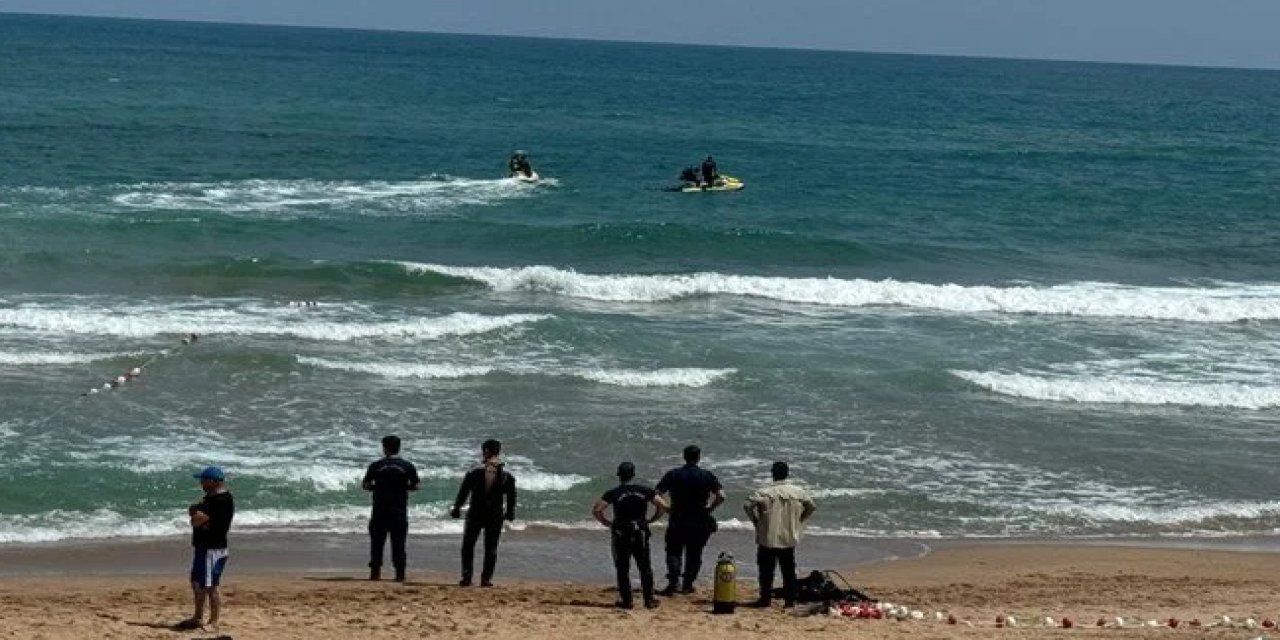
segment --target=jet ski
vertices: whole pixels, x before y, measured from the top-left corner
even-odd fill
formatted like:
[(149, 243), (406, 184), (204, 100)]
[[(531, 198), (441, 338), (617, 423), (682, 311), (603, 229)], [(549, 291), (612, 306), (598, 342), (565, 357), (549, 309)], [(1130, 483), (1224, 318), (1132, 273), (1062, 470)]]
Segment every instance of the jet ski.
[(711, 184), (707, 185), (686, 180), (678, 190), (685, 193), (736, 191), (743, 189), (745, 185), (742, 180), (732, 176), (722, 174), (717, 176)]
[(522, 173), (514, 173), (509, 176), (512, 180), (525, 183), (537, 183), (540, 179), (539, 173), (531, 170), (528, 174)]

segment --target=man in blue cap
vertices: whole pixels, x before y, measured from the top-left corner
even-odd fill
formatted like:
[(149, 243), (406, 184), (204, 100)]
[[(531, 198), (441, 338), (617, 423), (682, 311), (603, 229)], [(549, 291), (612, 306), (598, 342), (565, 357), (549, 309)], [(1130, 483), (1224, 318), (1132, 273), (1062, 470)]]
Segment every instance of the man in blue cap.
[(220, 614), (220, 596), (218, 590), (220, 579), (227, 562), (228, 554), (227, 536), (234, 514), (234, 504), (232, 496), (226, 485), (226, 476), (222, 469), (216, 466), (208, 466), (193, 476), (198, 479), (205, 494), (201, 502), (191, 505), (188, 510), (192, 530), (193, 561), (190, 574), (195, 606), (194, 616), (176, 625), (177, 630), (191, 630), (203, 628), (206, 600), (209, 611), (208, 626), (216, 632)]

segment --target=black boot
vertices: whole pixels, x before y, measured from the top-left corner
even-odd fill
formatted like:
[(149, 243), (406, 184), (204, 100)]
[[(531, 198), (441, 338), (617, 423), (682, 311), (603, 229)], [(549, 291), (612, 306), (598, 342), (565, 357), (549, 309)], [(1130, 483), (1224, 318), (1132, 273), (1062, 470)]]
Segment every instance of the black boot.
[(369, 579), (371, 581), (379, 581), (381, 578), (380, 568), (376, 567), (370, 568)]

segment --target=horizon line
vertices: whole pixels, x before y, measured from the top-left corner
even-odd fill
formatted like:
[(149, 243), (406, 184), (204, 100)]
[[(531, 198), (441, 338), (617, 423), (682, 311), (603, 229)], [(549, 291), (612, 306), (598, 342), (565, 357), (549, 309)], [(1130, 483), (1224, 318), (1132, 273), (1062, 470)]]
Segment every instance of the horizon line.
[(863, 49), (843, 49), (818, 46), (723, 43), (702, 43), (667, 40), (620, 39), (604, 37), (543, 35), (457, 31), (437, 31), (424, 29), (337, 26), (280, 22), (260, 22), (236, 20), (208, 20), (71, 13), (46, 13), (34, 11), (0, 11), (0, 15), (28, 16), (50, 18), (153, 22), (183, 24), (300, 29), (443, 36), (486, 37), (531, 40), (563, 41), (608, 44), (628, 44), (805, 52), (847, 54), (925, 57), (990, 61), (1112, 65), (1254, 72), (1280, 72), (1280, 66), (1234, 66), (1221, 64), (1107, 60), (1047, 57), (1037, 58), (983, 54), (940, 53)]

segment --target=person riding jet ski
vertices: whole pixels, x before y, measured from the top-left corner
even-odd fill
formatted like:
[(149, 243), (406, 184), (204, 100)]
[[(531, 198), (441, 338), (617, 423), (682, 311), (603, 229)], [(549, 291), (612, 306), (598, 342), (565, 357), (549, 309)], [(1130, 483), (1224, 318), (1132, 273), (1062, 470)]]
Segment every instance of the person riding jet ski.
[(719, 176), (716, 164), (712, 156), (708, 155), (701, 165), (702, 186), (709, 187), (714, 185), (716, 180)]
[(532, 178), (534, 174), (533, 170), (525, 152), (516, 150), (518, 151), (513, 152), (509, 160), (508, 165), (510, 177), (522, 176), (526, 178)]

